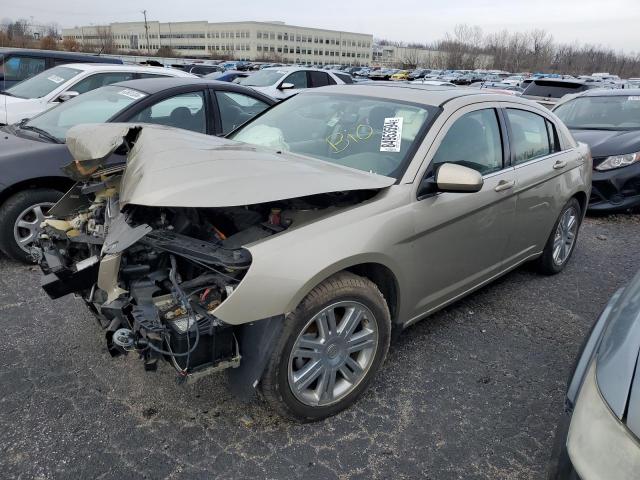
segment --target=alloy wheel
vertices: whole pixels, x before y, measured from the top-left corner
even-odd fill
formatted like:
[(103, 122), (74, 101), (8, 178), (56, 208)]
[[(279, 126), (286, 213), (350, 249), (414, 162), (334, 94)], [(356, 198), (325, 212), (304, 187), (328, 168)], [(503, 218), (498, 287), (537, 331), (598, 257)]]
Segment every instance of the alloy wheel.
[(29, 248), (36, 238), (40, 230), (40, 224), (45, 220), (48, 210), (55, 204), (51, 202), (41, 202), (28, 207), (20, 213), (14, 225), (14, 239), (20, 248), (27, 253), (29, 253)]
[(553, 249), (553, 261), (558, 266), (563, 265), (570, 255), (574, 245), (578, 230), (578, 213), (574, 207), (569, 207), (563, 214), (559, 222), (554, 236)]
[(289, 357), (288, 376), (289, 386), (295, 397), (304, 404), (312, 406), (325, 406), (335, 403), (353, 391), (365, 377), (374, 359), (378, 347), (379, 337), (377, 321), (369, 308), (359, 302), (351, 301), (342, 301), (326, 307), (308, 322), (297, 337)]

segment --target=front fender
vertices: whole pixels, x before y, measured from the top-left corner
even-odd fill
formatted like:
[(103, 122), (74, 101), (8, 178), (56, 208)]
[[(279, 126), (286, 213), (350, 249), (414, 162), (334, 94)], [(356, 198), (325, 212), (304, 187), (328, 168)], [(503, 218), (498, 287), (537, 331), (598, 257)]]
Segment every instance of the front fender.
[[(399, 292), (404, 291), (405, 283), (402, 266), (403, 260), (410, 257), (412, 245), (405, 240), (411, 237), (414, 231), (407, 203), (388, 198), (359, 206), (308, 225), (284, 232), (256, 244), (247, 246), (252, 256), (252, 263), (246, 275), (234, 291), (212, 314), (227, 323), (237, 325), (291, 312), (314, 287), (336, 272), (365, 263), (382, 264), (394, 274)], [(394, 188), (409, 190), (407, 186), (395, 186)]]

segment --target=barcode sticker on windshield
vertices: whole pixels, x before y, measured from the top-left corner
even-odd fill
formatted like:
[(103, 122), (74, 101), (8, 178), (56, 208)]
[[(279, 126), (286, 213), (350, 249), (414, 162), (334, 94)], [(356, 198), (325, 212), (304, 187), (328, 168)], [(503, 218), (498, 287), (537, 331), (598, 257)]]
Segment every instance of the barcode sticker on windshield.
[(390, 118), (385, 118), (383, 128), (380, 147), (380, 152), (400, 152), (402, 133), (403, 117), (388, 117)]
[(137, 100), (142, 98), (146, 95), (142, 93), (135, 90), (129, 89), (125, 89), (118, 92), (119, 94), (135, 100)]
[(48, 81), (49, 80), (57, 84), (64, 82), (64, 78), (54, 75), (52, 75), (48, 77)]
[(640, 101), (640, 96), (629, 96), (628, 99), (628, 101)]

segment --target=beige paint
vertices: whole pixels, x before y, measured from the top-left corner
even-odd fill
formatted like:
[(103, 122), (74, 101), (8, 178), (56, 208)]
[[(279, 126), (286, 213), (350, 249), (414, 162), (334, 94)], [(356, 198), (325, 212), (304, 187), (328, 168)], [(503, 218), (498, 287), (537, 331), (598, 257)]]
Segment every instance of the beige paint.
[[(334, 91), (442, 105), (443, 110), (424, 139), (403, 177), (398, 181), (295, 155), (283, 155), (251, 146), (182, 131), (145, 126), (130, 158), (121, 189), (124, 203), (197, 207), (243, 205), (337, 190), (380, 189), (379, 193), (367, 202), (303, 224), (295, 224), (286, 231), (247, 246), (253, 259), (250, 269), (233, 293), (213, 313), (228, 324), (241, 324), (292, 311), (311, 289), (335, 272), (361, 263), (376, 263), (389, 268), (399, 289), (397, 322), (410, 324), (540, 254), (563, 205), (575, 194), (590, 194), (591, 161), (587, 146), (577, 145), (553, 113), (531, 102), (503, 95), (478, 93), (465, 89), (399, 88), (354, 85), (330, 88)], [(556, 123), (564, 152), (483, 176), (481, 191), (470, 193), (441, 193), (418, 200), (417, 191), (433, 156), (453, 121), (469, 111), (500, 106), (526, 109), (543, 115)], [(109, 260), (110, 280), (100, 284), (114, 292), (116, 258)], [(553, 167), (558, 158), (566, 163), (560, 170)], [(506, 182), (512, 187), (496, 189)]]

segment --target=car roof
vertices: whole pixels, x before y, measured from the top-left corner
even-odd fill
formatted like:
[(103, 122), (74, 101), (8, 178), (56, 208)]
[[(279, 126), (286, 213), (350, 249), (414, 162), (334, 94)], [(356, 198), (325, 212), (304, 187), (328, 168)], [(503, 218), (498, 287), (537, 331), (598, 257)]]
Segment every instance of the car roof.
[(632, 88), (628, 89), (626, 88), (624, 89), (593, 89), (582, 92), (576, 96), (591, 96), (595, 97), (608, 96), (640, 96), (640, 88)]
[(84, 60), (87, 62), (99, 62), (121, 64), (122, 60), (120, 58), (87, 53), (73, 52), (56, 51), (32, 49), (22, 49), (0, 48), (0, 55), (13, 55), (15, 54), (27, 56), (35, 56), (55, 58), (77, 60), (79, 61)]
[(587, 85), (593, 82), (587, 82), (583, 80), (579, 79), (565, 79), (559, 78), (546, 77), (542, 78), (535, 78), (531, 80), (536, 83), (540, 82), (551, 83), (557, 83), (559, 86), (568, 84), (579, 85)]
[(181, 70), (177, 69), (154, 66), (147, 66), (132, 64), (104, 64), (82, 63), (70, 63), (57, 66), (62, 67), (66, 67), (75, 68), (84, 71), (98, 72), (103, 71), (114, 71), (137, 72), (144, 73), (173, 74), (184, 77), (195, 78), (195, 76)]
[[(499, 97), (505, 101), (513, 102), (515, 97), (504, 94), (500, 94), (468, 88), (452, 88), (448, 86), (438, 86), (406, 83), (384, 82), (369, 82), (344, 85), (334, 85), (306, 90), (297, 95), (312, 94), (316, 92), (328, 92), (347, 93), (384, 99), (404, 101), (433, 106), (440, 106), (456, 98), (475, 95), (489, 95), (494, 99)], [(523, 100), (522, 103), (531, 103)]]
[(284, 66), (280, 67), (267, 67), (261, 70), (269, 70), (273, 71), (274, 70), (286, 72), (288, 73), (289, 72), (301, 70), (317, 71), (326, 72), (330, 71), (331, 70), (327, 70), (310, 67), (303, 67), (287, 66)]
[(128, 88), (132, 88), (151, 95), (167, 90), (179, 87), (195, 85), (204, 85), (216, 89), (220, 89), (242, 93), (250, 92), (253, 96), (259, 96), (271, 100), (271, 104), (276, 102), (266, 95), (249, 87), (227, 82), (210, 79), (194, 77), (169, 77), (165, 78), (149, 78), (145, 79), (129, 80), (112, 84)]

